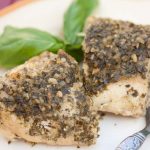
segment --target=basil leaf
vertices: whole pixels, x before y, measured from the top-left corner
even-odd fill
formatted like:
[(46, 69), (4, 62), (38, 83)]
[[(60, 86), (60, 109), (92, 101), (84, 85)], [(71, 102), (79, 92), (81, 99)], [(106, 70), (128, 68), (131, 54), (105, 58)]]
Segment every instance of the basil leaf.
[(8, 27), (5, 27), (4, 32), (0, 37), (0, 66), (8, 67), (12, 67), (22, 63), (29, 59), (30, 58), (46, 50), (48, 50), (55, 53), (60, 49), (64, 49), (66, 47), (65, 46), (64, 42), (48, 33), (36, 29), (30, 28), (25, 28), (19, 29), (21, 28), (15, 28), (10, 26), (6, 26)]
[(66, 52), (76, 59), (79, 63), (80, 62), (83, 60), (83, 55), (84, 55), (82, 50), (82, 46), (80, 45), (66, 45)]
[(98, 1), (100, 0), (75, 0), (70, 6), (66, 13), (65, 12), (64, 21), (64, 34), (66, 43), (71, 44), (81, 44), (83, 39), (82, 37), (78, 37), (78, 33), (82, 32), (87, 18), (93, 11), (98, 5)]

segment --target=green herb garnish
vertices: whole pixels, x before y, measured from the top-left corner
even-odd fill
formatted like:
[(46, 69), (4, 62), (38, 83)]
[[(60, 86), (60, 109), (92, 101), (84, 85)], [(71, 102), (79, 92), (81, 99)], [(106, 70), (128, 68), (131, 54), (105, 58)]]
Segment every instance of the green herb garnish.
[(24, 62), (33, 56), (37, 55), (42, 52), (46, 50), (48, 50), (55, 53), (61, 48), (65, 48), (64, 42), (50, 34), (36, 29), (30, 28), (23, 28), (21, 29), (8, 26), (6, 28), (5, 26), (4, 33), (1, 35), (0, 40), (0, 65), (6, 67), (11, 67), (15, 66)]
[(98, 4), (98, 0), (75, 0), (70, 6), (66, 13), (65, 12), (64, 21), (64, 41), (46, 32), (41, 31), (37, 29), (31, 28), (22, 28), (22, 29), (9, 26), (5, 27), (4, 32), (0, 37), (0, 66), (9, 68), (23, 63), (30, 58), (41, 53), (42, 52), (47, 50), (56, 53), (59, 49), (63, 49), (68, 53), (74, 57), (77, 61), (81, 61), (83, 59), (82, 42), (83, 38), (77, 35), (82, 32), (87, 18), (92, 12), (96, 7)]

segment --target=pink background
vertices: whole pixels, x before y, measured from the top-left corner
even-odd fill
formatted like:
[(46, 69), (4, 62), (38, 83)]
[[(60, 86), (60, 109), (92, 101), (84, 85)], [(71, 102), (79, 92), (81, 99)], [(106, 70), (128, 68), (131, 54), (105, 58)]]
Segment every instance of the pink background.
[(1, 9), (9, 5), (14, 3), (15, 2), (20, 0), (0, 0), (0, 9)]

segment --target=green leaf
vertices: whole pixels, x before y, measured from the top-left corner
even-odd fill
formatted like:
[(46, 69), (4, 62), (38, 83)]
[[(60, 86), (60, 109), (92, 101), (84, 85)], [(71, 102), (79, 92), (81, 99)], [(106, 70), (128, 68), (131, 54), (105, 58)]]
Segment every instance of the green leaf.
[(82, 32), (87, 18), (93, 11), (98, 5), (98, 1), (100, 0), (75, 0), (70, 6), (66, 13), (65, 12), (64, 21), (64, 34), (66, 43), (71, 44), (81, 44), (83, 39), (83, 38), (78, 36), (78, 33)]
[(23, 28), (21, 29), (8, 26), (6, 28), (5, 26), (4, 32), (0, 37), (0, 66), (7, 67), (11, 67), (15, 66), (24, 62), (30, 58), (46, 50), (48, 50), (55, 53), (60, 49), (64, 49), (66, 47), (65, 46), (64, 42), (48, 33), (36, 29), (30, 28)]
[(76, 59), (79, 63), (80, 62), (83, 60), (83, 55), (84, 55), (82, 50), (82, 46), (80, 45), (66, 45), (66, 52)]

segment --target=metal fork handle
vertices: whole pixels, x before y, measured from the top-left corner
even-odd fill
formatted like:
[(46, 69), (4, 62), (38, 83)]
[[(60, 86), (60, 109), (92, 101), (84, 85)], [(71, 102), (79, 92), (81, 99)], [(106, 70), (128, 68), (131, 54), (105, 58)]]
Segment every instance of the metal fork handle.
[(137, 150), (141, 147), (144, 142), (146, 138), (146, 135), (142, 134), (144, 133), (139, 132), (137, 133), (136, 133), (131, 136), (130, 136), (120, 143), (120, 145), (115, 149), (118, 150)]

